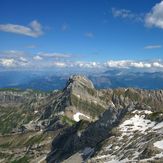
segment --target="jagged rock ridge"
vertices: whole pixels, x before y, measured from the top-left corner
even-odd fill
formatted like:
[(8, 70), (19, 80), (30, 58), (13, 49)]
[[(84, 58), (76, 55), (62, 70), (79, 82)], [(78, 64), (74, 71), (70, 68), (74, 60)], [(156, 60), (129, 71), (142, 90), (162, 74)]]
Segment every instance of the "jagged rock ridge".
[[(129, 89), (118, 88), (120, 89), (96, 90), (94, 95), (96, 99), (100, 99), (105, 109), (103, 113), (97, 121), (88, 124), (83, 121), (81, 121), (74, 126), (65, 130), (61, 135), (57, 136), (54, 140), (52, 144), (52, 150), (47, 159), (48, 162), (58, 162), (62, 161), (66, 162), (70, 162), (74, 160), (82, 160), (86, 162), (111, 162), (113, 161), (122, 162), (149, 161), (162, 160), (163, 155), (162, 153), (163, 147), (159, 148), (154, 145), (160, 142), (156, 142), (158, 137), (161, 143), (163, 138), (162, 134), (159, 130), (163, 127), (162, 122), (163, 116), (162, 112), (163, 100), (163, 94), (162, 90), (157, 91), (153, 91), (128, 88)], [(85, 153), (86, 149), (88, 151)]]
[[(163, 115), (163, 90), (154, 91), (129, 88), (106, 89), (96, 90), (91, 81), (84, 76), (76, 75), (70, 77), (64, 89), (60, 91), (55, 91), (47, 93), (29, 90), (24, 91), (18, 90), (0, 90), (0, 110), (1, 114), (0, 121), (1, 126), (0, 131), (1, 133), (0, 154), (4, 155), (8, 149), (12, 148), (12, 153), (10, 150), (5, 157), (0, 158), (4, 162), (22, 159), (25, 159), (29, 161), (37, 162), (46, 158), (47, 162), (71, 162), (75, 160), (78, 162), (109, 162), (114, 161), (121, 162), (148, 161), (162, 160), (162, 154), (163, 150), (161, 144), (163, 139), (162, 134), (163, 127), (162, 123)], [(14, 143), (12, 138), (17, 139), (18, 143)], [(10, 139), (6, 140), (4, 135), (8, 135)], [(19, 139), (19, 134), (23, 135), (20, 140)], [(52, 147), (50, 150), (50, 145), (52, 142)]]

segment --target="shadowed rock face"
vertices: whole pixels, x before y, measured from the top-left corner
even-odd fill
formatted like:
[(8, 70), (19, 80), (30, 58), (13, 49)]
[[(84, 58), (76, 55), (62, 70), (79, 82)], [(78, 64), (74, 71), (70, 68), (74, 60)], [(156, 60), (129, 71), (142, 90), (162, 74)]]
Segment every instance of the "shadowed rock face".
[(111, 133), (111, 129), (118, 124), (121, 119), (124, 115), (126, 111), (126, 109), (122, 110), (116, 110), (111, 108), (104, 112), (104, 113), (100, 118), (99, 120), (93, 123), (89, 124), (88, 125), (85, 121), (81, 121), (74, 126), (66, 130), (53, 141), (52, 146), (52, 151), (47, 158), (47, 161), (50, 163), (63, 161), (65, 159), (69, 157), (75, 153), (87, 147), (95, 148), (97, 144), (106, 139)]
[[(41, 144), (41, 148), (44, 152), (43, 156), (47, 158), (47, 162), (56, 162), (67, 161), (72, 162), (73, 159), (82, 161), (93, 162), (126, 161), (137, 161), (147, 159), (150, 161), (161, 160), (163, 150), (154, 144), (158, 145), (163, 138), (163, 126), (162, 122), (163, 118), (163, 91), (159, 90), (155, 91), (129, 88), (106, 89), (96, 90), (91, 81), (84, 76), (76, 75), (78, 76), (71, 76), (63, 90), (50, 92), (48, 93), (29, 90), (24, 91), (18, 90), (0, 90), (0, 134), (8, 134), (11, 139), (14, 134), (19, 144), (23, 144), (20, 148), (18, 156), (17, 152), (17, 144), (11, 141), (5, 139), (5, 135), (0, 137), (0, 150), (4, 153), (12, 147), (13, 151), (8, 151), (8, 156), (5, 158), (10, 158), (12, 162), (16, 157), (16, 160), (27, 152), (27, 156), (37, 162), (42, 159), (38, 149), (34, 147)], [(25, 151), (24, 148), (28, 145), (29, 152)], [(23, 139), (19, 141), (19, 134), (21, 134)], [(52, 147), (50, 152), (50, 145), (52, 142)], [(49, 146), (43, 145), (47, 143)], [(34, 143), (33, 147), (30, 145)]]

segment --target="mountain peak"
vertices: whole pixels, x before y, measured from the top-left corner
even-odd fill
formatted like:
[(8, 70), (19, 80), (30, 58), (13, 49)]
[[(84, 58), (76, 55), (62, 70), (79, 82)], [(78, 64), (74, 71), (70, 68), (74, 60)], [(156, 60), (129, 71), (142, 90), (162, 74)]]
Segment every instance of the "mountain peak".
[(89, 88), (94, 89), (94, 85), (93, 85), (92, 81), (89, 80), (86, 76), (82, 75), (73, 75), (69, 78), (67, 86), (68, 85), (73, 85), (74, 87), (78, 86), (77, 87), (83, 86), (81, 87), (85, 86)]

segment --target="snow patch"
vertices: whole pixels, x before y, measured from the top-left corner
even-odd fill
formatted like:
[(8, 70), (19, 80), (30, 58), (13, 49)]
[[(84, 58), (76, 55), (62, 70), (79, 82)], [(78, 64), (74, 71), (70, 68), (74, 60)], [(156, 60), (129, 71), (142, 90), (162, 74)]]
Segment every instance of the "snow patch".
[(115, 146), (115, 150), (121, 148), (119, 146)]
[(163, 152), (162, 152), (158, 154), (156, 154), (155, 158), (162, 158), (163, 156)]
[(112, 144), (109, 144), (106, 148), (106, 150), (110, 150), (110, 149), (112, 146)]
[(38, 113), (37, 109), (36, 111), (35, 109), (34, 114)]
[(146, 110), (143, 112), (146, 114), (152, 114), (152, 111)]
[(114, 104), (111, 100), (111, 106), (114, 107), (116, 106)]
[(80, 95), (77, 95), (78, 98), (80, 98)]
[(143, 134), (144, 134), (147, 129), (154, 127), (155, 123), (156, 122), (149, 121), (151, 120), (144, 119), (144, 116), (140, 116), (136, 114), (136, 115), (128, 120), (124, 121), (120, 126), (120, 130), (123, 132), (122, 136), (127, 135), (129, 135), (133, 133), (133, 132), (138, 130), (139, 131)]
[(78, 112), (77, 113), (73, 115), (73, 119), (77, 122), (81, 121), (80, 120), (80, 116), (87, 117), (85, 118), (90, 119), (90, 117), (85, 115), (85, 114)]
[(146, 110), (135, 110), (131, 113), (135, 113), (142, 114), (140, 113), (151, 114), (152, 112), (153, 111)]
[(163, 140), (159, 141), (158, 141), (153, 144), (154, 146), (158, 148), (163, 149)]

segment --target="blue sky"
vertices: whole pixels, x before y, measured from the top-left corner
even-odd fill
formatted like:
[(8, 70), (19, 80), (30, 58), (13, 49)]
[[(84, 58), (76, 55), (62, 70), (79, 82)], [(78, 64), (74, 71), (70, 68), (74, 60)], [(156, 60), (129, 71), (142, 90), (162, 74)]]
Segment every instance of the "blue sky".
[(48, 0), (0, 0), (0, 7), (0, 68), (4, 69), (9, 68), (29, 68), (33, 66), (37, 68), (52, 67), (57, 67), (61, 68), (74, 67), (98, 68), (105, 67), (113, 67), (158, 68), (158, 69), (163, 68), (162, 60), (163, 58), (163, 2), (159, 0), (133, 0), (131, 4), (131, 0)]

